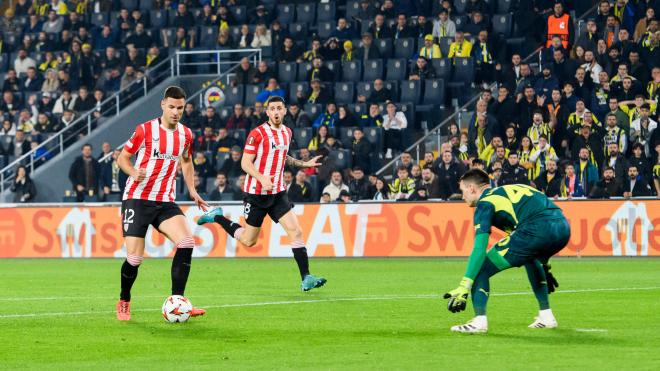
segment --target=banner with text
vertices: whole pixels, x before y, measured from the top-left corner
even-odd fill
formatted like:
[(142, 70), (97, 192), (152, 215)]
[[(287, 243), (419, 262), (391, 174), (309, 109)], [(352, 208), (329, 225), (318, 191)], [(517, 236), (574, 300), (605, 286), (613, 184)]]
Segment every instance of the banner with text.
[[(468, 256), (472, 248), (474, 233), (472, 220), (473, 210), (463, 203), (383, 203), (379, 204), (323, 204), (297, 205), (293, 210), (298, 216), (304, 232), (309, 254), (314, 256), (335, 257)], [(0, 210), (0, 258), (25, 257), (31, 258), (50, 257), (77, 258), (100, 257), (125, 257), (119, 206), (81, 206), (68, 207), (41, 207), (5, 208)], [(639, 201), (610, 201), (558, 202), (571, 223), (572, 235), (569, 244), (560, 254), (566, 256), (660, 256), (660, 200)], [(194, 257), (282, 257), (291, 256), (288, 237), (279, 225), (266, 218), (256, 245), (248, 248), (228, 237), (218, 224), (199, 226), (194, 222), (202, 213), (196, 206), (182, 206), (197, 244)], [(146, 257), (167, 257), (173, 254), (173, 243), (151, 227), (146, 237)], [(235, 222), (244, 223), (242, 205), (223, 206), (226, 215)], [(506, 235), (495, 229), (490, 239), (493, 243)]]

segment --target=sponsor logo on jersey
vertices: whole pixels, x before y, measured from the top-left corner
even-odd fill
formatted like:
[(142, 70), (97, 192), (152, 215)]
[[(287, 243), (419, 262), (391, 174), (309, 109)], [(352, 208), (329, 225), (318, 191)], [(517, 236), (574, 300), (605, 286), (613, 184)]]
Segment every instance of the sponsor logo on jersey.
[(165, 159), (173, 161), (175, 161), (177, 160), (177, 156), (171, 155), (172, 154), (160, 153), (158, 149), (154, 149), (153, 152), (152, 158), (159, 159)]

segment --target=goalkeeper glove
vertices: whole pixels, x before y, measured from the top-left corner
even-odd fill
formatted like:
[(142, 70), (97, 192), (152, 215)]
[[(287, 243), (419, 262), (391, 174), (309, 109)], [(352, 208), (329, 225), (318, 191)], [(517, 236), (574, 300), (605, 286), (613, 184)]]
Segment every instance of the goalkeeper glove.
[(548, 264), (543, 264), (543, 268), (545, 273), (547, 285), (548, 292), (549, 294), (557, 290), (554, 290), (559, 286), (558, 282), (550, 270), (551, 266)]
[(449, 299), (448, 304), (448, 310), (453, 313), (460, 312), (466, 309), (468, 295), (472, 286), (473, 280), (468, 278), (464, 277), (457, 288), (449, 292), (444, 294), (443, 299)]

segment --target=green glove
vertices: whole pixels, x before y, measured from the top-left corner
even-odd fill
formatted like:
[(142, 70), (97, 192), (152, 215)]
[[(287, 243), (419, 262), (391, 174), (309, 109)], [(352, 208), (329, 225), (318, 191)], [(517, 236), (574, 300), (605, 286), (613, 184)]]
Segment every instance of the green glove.
[(550, 270), (551, 266), (548, 264), (543, 264), (543, 266), (545, 273), (548, 291), (549, 294), (557, 290), (554, 290), (559, 286), (558, 282)]
[(449, 292), (444, 294), (443, 299), (449, 299), (448, 306), (448, 310), (453, 313), (460, 312), (466, 309), (467, 301), (468, 296), (472, 286), (473, 280), (466, 277), (464, 277), (457, 288)]

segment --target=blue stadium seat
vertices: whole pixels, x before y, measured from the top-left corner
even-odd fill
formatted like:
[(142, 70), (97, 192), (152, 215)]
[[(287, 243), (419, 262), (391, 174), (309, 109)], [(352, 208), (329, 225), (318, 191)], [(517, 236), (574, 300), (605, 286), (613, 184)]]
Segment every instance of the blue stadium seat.
[(294, 21), (295, 15), (295, 5), (291, 4), (277, 4), (277, 20), (281, 23), (279, 24), (285, 25), (289, 24)]
[(446, 58), (448, 56), (451, 44), (454, 40), (454, 38), (450, 37), (441, 37), (439, 41), (439, 45), (441, 50), (442, 56)]
[(365, 98), (369, 98), (372, 88), (372, 82), (368, 81), (363, 81), (365, 82), (358, 82), (356, 83), (356, 87), (357, 95), (359, 96), (361, 95), (365, 97)]
[(329, 70), (333, 72), (335, 81), (340, 79), (342, 71), (342, 65), (340, 61), (325, 61), (324, 63)]
[(108, 13), (93, 13), (91, 16), (91, 24), (95, 26), (100, 27), (107, 23), (108, 23)]
[(353, 61), (345, 62), (342, 68), (342, 81), (360, 81), (362, 73), (362, 65), (361, 61), (357, 61)]
[(345, 169), (352, 166), (352, 158), (351, 151), (347, 149), (342, 149), (340, 150), (334, 150), (329, 153), (328, 158), (334, 160), (335, 166), (336, 164), (337, 169)]
[(472, 58), (455, 58), (455, 61), (453, 81), (458, 82), (462, 82), (469, 86), (474, 80), (474, 63)]
[(457, 14), (465, 14), (465, 13), (469, 0), (457, 0), (453, 1)]
[(423, 99), (423, 103), (427, 105), (443, 106), (445, 102), (445, 91), (444, 80), (440, 79), (429, 79), (425, 80), (424, 89)]
[(354, 97), (355, 93), (354, 84), (353, 82), (339, 82), (334, 84), (334, 94), (335, 102), (340, 103), (349, 104), (354, 102)]
[(387, 75), (387, 80), (407, 80), (407, 64), (406, 59), (389, 59), (387, 62), (387, 69), (386, 67)]
[(494, 33), (502, 35), (507, 38), (511, 36), (512, 28), (512, 22), (513, 24), (512, 18), (513, 18), (511, 14), (499, 14), (493, 16), (492, 23), (492, 28)]
[(215, 160), (216, 170), (220, 170), (225, 162), (226, 161), (232, 156), (229, 152), (220, 152), (216, 154)]
[(436, 73), (436, 77), (442, 79), (447, 80), (447, 81), (451, 79), (452, 64), (451, 60), (445, 58), (440, 59), (432, 59), (432, 65), (434, 68)]
[(378, 39), (373, 41), (378, 49), (380, 53), (382, 58), (387, 59), (392, 55), (393, 48), (393, 44), (391, 39)]
[(352, 104), (348, 105), (348, 108), (352, 111), (356, 118), (357, 120), (363, 114), (367, 113), (368, 115), (368, 108), (366, 104), (362, 103), (357, 103), (359, 104)]
[(294, 138), (297, 143), (299, 148), (307, 148), (307, 147), (313, 136), (313, 130), (310, 126), (305, 128), (294, 128), (293, 132)]
[(18, 47), (21, 42), (20, 34), (16, 33), (12, 33), (6, 32), (8, 33), (4, 33), (4, 40), (6, 43), (16, 47)]
[(228, 7), (230, 12), (236, 20), (238, 24), (242, 24), (247, 23), (247, 11), (246, 6), (242, 5), (244, 6), (232, 6)]
[(246, 85), (245, 88), (245, 105), (248, 106), (252, 106), (255, 104), (257, 95), (262, 91), (262, 87), (259, 85)]
[(297, 92), (300, 91), (304, 97), (309, 88), (309, 83), (305, 82), (291, 82), (289, 85), (289, 101), (292, 102), (297, 101)]
[(316, 104), (309, 103), (305, 104), (304, 109), (309, 116), (312, 121), (314, 121), (317, 117), (317, 116), (323, 112), (323, 106), (320, 104)]
[(369, 28), (370, 28), (374, 21), (372, 20), (365, 20), (360, 23), (360, 34), (364, 34), (365, 32), (369, 32)]
[(159, 29), (165, 27), (167, 27), (168, 20), (167, 16), (167, 12), (164, 10), (150, 10), (150, 16), (151, 24), (152, 28)]
[(234, 108), (233, 106), (222, 106), (216, 109), (219, 116), (222, 120), (226, 120), (227, 118), (233, 114)]
[(510, 13), (513, 1), (513, 0), (498, 0), (497, 3), (497, 7), (496, 12), (497, 14), (501, 14)]
[(385, 81), (385, 87), (391, 91), (392, 92), (393, 100), (395, 101), (399, 101), (400, 92), (399, 81), (400, 80), (388, 80), (390, 81)]
[(298, 64), (297, 76), (296, 80), (300, 82), (305, 81), (307, 77), (307, 73), (312, 69), (312, 65), (311, 62), (303, 62)]
[(402, 38), (394, 41), (394, 57), (399, 58), (410, 59), (416, 52), (414, 39), (410, 38)]
[(243, 104), (244, 98), (244, 85), (239, 85), (235, 87), (228, 87), (224, 89), (225, 98), (225, 105), (232, 106), (236, 104)]
[(331, 21), (321, 21), (319, 22), (318, 23), (318, 36), (323, 40), (329, 38), (331, 34), (335, 27), (335, 22)]
[(290, 35), (295, 39), (302, 38), (306, 38), (308, 35), (308, 27), (307, 23), (291, 23), (288, 28)]
[(237, 142), (242, 144), (245, 143), (246, 137), (246, 130), (244, 129), (232, 129), (229, 135), (237, 141)]
[[(411, 123), (414, 123), (414, 119), (415, 111), (414, 112), (415, 105), (412, 103), (405, 102), (399, 104), (399, 109), (403, 112), (407, 119), (409, 124), (409, 128), (412, 127)], [(405, 142), (405, 137), (404, 140)]]
[(346, 10), (346, 18), (349, 20), (353, 19), (359, 12), (360, 6), (360, 1), (358, 0), (349, 0), (351, 1), (347, 1)]
[(133, 10), (138, 8), (139, 0), (122, 0), (121, 3), (122, 7), (123, 7), (129, 10), (129, 12)]
[(464, 27), (469, 21), (468, 17), (466, 16), (457, 16), (456, 18), (455, 16), (454, 23), (455, 21), (457, 31), (463, 31)]
[(311, 24), (314, 23), (316, 14), (316, 3), (304, 3), (296, 5), (296, 15), (297, 13), (296, 21), (299, 22)]
[(369, 127), (364, 129), (365, 138), (377, 149), (382, 148), (383, 144), (383, 129), (380, 127)]
[(280, 82), (292, 82), (296, 81), (297, 63), (293, 62), (289, 63), (278, 63), (278, 77)]
[(8, 55), (3, 53), (4, 54), (0, 54), (0, 72), (4, 72), (3, 73), (7, 71), (9, 66), (9, 59)]
[(317, 7), (317, 22), (328, 21), (335, 21), (335, 15), (336, 11), (335, 6), (335, 2), (327, 2), (323, 3), (319, 3)]
[(408, 102), (416, 104), (420, 103), (421, 95), (421, 81), (417, 80), (412, 80), (408, 81), (403, 81), (401, 84), (401, 93), (400, 102)]
[(202, 26), (199, 31), (200, 39), (200, 47), (212, 48), (217, 44), (218, 27), (210, 26)]
[(383, 60), (379, 59), (375, 59), (373, 60), (369, 60), (365, 61), (363, 66), (364, 70), (363, 81), (373, 81), (377, 79), (383, 79)]
[(339, 138), (338, 138), (347, 149), (352, 147), (353, 136), (353, 132), (356, 127), (340, 127), (339, 130)]

